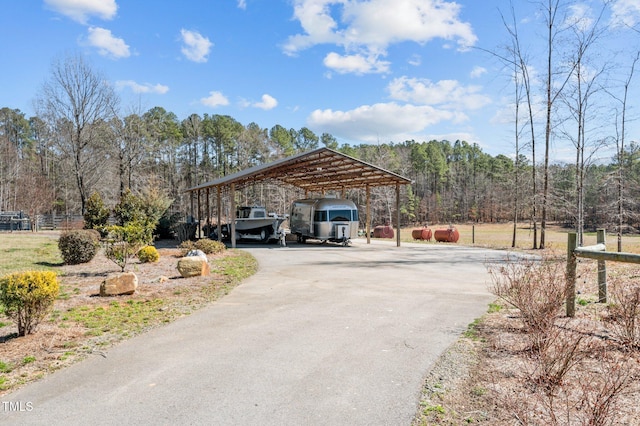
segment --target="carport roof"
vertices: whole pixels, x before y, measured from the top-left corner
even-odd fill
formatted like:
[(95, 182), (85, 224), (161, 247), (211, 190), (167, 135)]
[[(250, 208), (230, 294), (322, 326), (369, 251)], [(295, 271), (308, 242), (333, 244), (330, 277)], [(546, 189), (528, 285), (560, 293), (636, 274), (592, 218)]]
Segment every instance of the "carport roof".
[(238, 188), (250, 185), (262, 181), (270, 180), (295, 186), (311, 192), (321, 192), (329, 190), (339, 190), (356, 188), (403, 185), (412, 183), (410, 179), (325, 147), (322, 147), (269, 163), (257, 166), (187, 189), (187, 193), (213, 187), (225, 187), (233, 184)]

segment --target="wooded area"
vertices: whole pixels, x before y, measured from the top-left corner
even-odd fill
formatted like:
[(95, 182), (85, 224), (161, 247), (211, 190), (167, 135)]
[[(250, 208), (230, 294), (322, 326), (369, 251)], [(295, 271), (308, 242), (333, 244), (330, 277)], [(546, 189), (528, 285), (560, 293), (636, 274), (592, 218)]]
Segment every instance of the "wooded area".
[[(308, 128), (288, 129), (278, 124), (266, 129), (255, 123), (241, 123), (229, 115), (208, 114), (179, 117), (159, 105), (146, 111), (124, 111), (112, 86), (77, 53), (53, 62), (50, 78), (44, 83), (35, 101), (36, 116), (28, 117), (21, 111), (7, 107), (0, 109), (0, 211), (24, 211), (31, 215), (54, 211), (58, 214), (81, 214), (91, 194), (98, 193), (108, 207), (113, 207), (128, 188), (136, 193), (154, 188), (174, 200), (169, 214), (183, 217), (190, 213), (192, 204), (184, 190), (210, 180), (323, 145), (414, 180), (413, 184), (402, 189), (401, 226), (443, 223), (512, 221), (532, 224), (534, 248), (544, 248), (546, 223), (553, 220), (577, 229), (580, 246), (584, 229), (606, 228), (618, 234), (619, 250), (621, 233), (639, 229), (638, 204), (640, 192), (640, 147), (625, 127), (633, 118), (629, 93), (640, 52), (603, 52), (600, 42), (616, 28), (603, 19), (607, 4), (599, 11), (580, 15), (566, 0), (545, 0), (539, 2), (539, 25), (546, 37), (525, 49), (515, 8), (503, 16), (506, 43), (488, 53), (501, 64), (512, 90), (513, 152), (492, 156), (476, 145), (460, 140), (410, 141), (355, 145), (341, 144), (329, 133), (318, 135)], [(284, 214), (291, 200), (300, 195), (288, 188), (261, 187), (242, 193), (240, 203), (265, 205)], [(372, 193), (372, 225), (385, 224), (394, 217), (395, 188), (376, 188)], [(575, 152), (575, 162), (569, 165), (552, 158), (552, 145)], [(346, 194), (357, 203), (365, 199), (358, 189)], [(637, 28), (625, 28), (630, 35), (638, 36)]]
[[(414, 183), (402, 191), (402, 225), (438, 223), (510, 221), (514, 219), (514, 199), (519, 198), (518, 217), (525, 221), (532, 217), (532, 163), (522, 155), (517, 163), (505, 155), (492, 156), (483, 152), (478, 146), (464, 141), (411, 141), (395, 144), (339, 146), (331, 135), (317, 136), (306, 127), (298, 131), (276, 125), (269, 129), (262, 129), (254, 123), (243, 125), (231, 117), (219, 115), (191, 116), (182, 121), (159, 106), (146, 112), (100, 122), (95, 131), (99, 136), (80, 150), (67, 139), (50, 133), (43, 121), (36, 117), (27, 119), (19, 110), (0, 109), (0, 210), (9, 211), (23, 210), (31, 214), (55, 211), (59, 214), (82, 213), (83, 197), (98, 191), (107, 206), (114, 206), (125, 189), (130, 188), (135, 192), (152, 186), (160, 188), (174, 200), (172, 211), (188, 215), (190, 202), (183, 191), (188, 187), (250, 167), (323, 145), (412, 179)], [(615, 229), (617, 214), (617, 192), (614, 185), (618, 169), (616, 161), (606, 164), (591, 164), (585, 170), (585, 224), (590, 230), (600, 225)], [(550, 164), (550, 185), (549, 220), (573, 225), (576, 221), (575, 165)], [(625, 150), (624, 160), (627, 172), (626, 201), (627, 227), (638, 228), (635, 200), (640, 196), (640, 146), (633, 143)], [(373, 190), (373, 224), (381, 224), (393, 216), (394, 188)], [(268, 202), (256, 192), (243, 202), (250, 204)], [(270, 193), (270, 197), (285, 197), (283, 190)], [(349, 198), (362, 199), (362, 195), (354, 191)]]

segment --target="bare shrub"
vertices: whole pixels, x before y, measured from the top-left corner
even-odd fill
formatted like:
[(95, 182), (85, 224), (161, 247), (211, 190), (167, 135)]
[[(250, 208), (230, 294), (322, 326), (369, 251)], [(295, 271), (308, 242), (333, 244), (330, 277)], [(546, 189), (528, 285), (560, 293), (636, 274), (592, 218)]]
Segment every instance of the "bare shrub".
[(638, 373), (636, 361), (620, 354), (612, 353), (603, 349), (598, 355), (599, 359), (597, 371), (585, 372), (578, 377), (576, 381), (581, 390), (581, 399), (578, 405), (581, 423), (585, 426), (601, 426), (612, 425), (616, 420), (617, 404), (625, 392), (631, 391), (631, 387), (635, 382)]
[(640, 349), (640, 285), (631, 281), (628, 276), (613, 276), (609, 278), (612, 289), (612, 294), (614, 302), (608, 307), (609, 315), (608, 319), (611, 325), (611, 334), (621, 342), (622, 344), (631, 348)]
[(195, 239), (195, 236), (197, 228), (197, 224), (190, 222), (183, 222), (177, 223), (172, 227), (173, 232), (175, 233), (175, 237), (177, 241), (181, 243), (185, 241)]
[(488, 270), (492, 280), (490, 291), (505, 302), (519, 310), (524, 327), (531, 337), (532, 350), (542, 351), (547, 343), (547, 333), (553, 326), (566, 297), (567, 291), (567, 286), (562, 262), (548, 259), (537, 260), (529, 258), (508, 258), (504, 263), (489, 265)]
[(577, 332), (562, 326), (549, 328), (546, 340), (536, 355), (535, 362), (536, 367), (534, 372), (531, 376), (532, 382), (540, 386), (548, 396), (553, 397), (556, 389), (564, 383), (564, 379), (572, 369), (578, 365), (590, 354), (589, 349), (585, 343), (586, 334), (582, 332)]

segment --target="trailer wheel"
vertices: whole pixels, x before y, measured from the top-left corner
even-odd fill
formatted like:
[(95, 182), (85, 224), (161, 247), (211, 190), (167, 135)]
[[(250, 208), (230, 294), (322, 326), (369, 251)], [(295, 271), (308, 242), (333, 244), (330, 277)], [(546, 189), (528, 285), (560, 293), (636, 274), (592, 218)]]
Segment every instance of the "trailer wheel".
[(271, 227), (262, 227), (260, 231), (260, 241), (267, 243), (271, 234)]

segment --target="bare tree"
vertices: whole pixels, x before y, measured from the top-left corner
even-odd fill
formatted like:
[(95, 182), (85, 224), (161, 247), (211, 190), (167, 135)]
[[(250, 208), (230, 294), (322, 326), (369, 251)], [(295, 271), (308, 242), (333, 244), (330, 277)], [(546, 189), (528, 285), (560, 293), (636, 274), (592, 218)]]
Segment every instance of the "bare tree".
[(616, 140), (617, 174), (617, 183), (616, 181), (617, 191), (616, 211), (617, 219), (617, 248), (618, 252), (622, 252), (622, 231), (625, 221), (625, 208), (624, 210), (625, 199), (624, 195), (625, 191), (625, 148), (627, 113), (628, 93), (634, 74), (636, 65), (640, 58), (640, 51), (637, 51), (635, 56), (632, 61), (630, 69), (626, 79), (623, 84), (623, 91), (621, 99), (612, 95), (620, 104), (621, 112), (616, 114)]
[(526, 101), (526, 109), (527, 119), (524, 125), (529, 127), (531, 142), (532, 164), (532, 176), (531, 219), (533, 230), (533, 249), (537, 249), (537, 202), (538, 196), (536, 158), (536, 137), (534, 123), (534, 106), (529, 69), (528, 58), (521, 47), (515, 10), (511, 1), (510, 3), (511, 22), (508, 22), (503, 15), (502, 20), (511, 40), (511, 45), (507, 47), (507, 56), (496, 55), (504, 62), (509, 65), (509, 69), (513, 74), (515, 89), (515, 167), (514, 171), (515, 175), (514, 210), (514, 222), (512, 248), (516, 245), (517, 214), (519, 203), (519, 179), (521, 148), (520, 137), (524, 128), (520, 127), (520, 103)]
[(101, 132), (106, 131), (105, 123), (109, 122), (117, 108), (119, 100), (114, 91), (102, 75), (93, 69), (85, 60), (83, 56), (77, 54), (66, 56), (53, 62), (50, 79), (45, 82), (36, 101), (36, 107), (40, 115), (54, 131), (57, 136), (58, 147), (71, 161), (81, 205), (81, 211), (84, 215), (87, 200), (91, 192), (91, 183), (100, 173), (101, 160), (105, 157), (103, 152), (104, 146)]
[(575, 172), (575, 194), (577, 205), (575, 213), (576, 221), (576, 230), (578, 237), (578, 245), (583, 245), (584, 223), (584, 189), (585, 171), (591, 157), (597, 150), (598, 146), (593, 146), (591, 152), (586, 152), (589, 143), (587, 135), (588, 113), (592, 105), (592, 98), (600, 88), (597, 82), (604, 74), (606, 67), (601, 65), (598, 69), (589, 63), (589, 53), (604, 33), (604, 28), (599, 26), (605, 9), (604, 4), (597, 18), (593, 19), (587, 16), (575, 16), (569, 23), (575, 45), (572, 51), (571, 63), (572, 67), (572, 76), (562, 97), (568, 107), (571, 117), (578, 129), (574, 132), (565, 132), (566, 137), (572, 141), (576, 149)]

